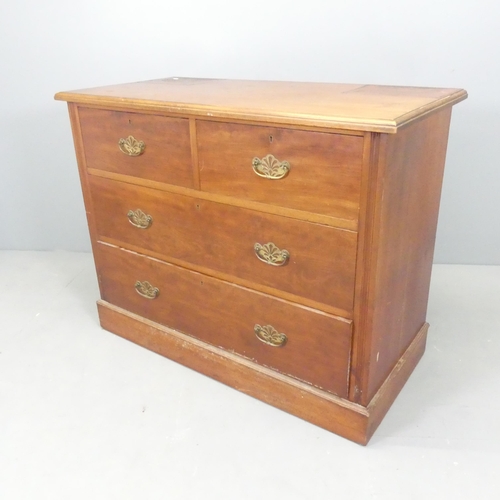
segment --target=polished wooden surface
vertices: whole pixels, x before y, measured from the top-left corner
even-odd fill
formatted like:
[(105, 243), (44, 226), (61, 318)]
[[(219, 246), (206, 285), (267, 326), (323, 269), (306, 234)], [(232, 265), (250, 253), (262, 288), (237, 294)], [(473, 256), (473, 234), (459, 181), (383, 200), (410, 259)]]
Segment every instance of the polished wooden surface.
[(461, 89), (407, 87), (372, 85), (234, 80), (179, 78), (174, 77), (155, 80), (58, 93), (56, 99), (105, 107), (110, 105), (139, 110), (157, 110), (165, 113), (223, 118), (228, 120), (247, 119), (260, 122), (307, 124), (334, 128), (394, 133), (402, 126), (442, 107), (454, 104), (466, 98), (466, 92)]
[[(452, 105), (467, 97), (464, 90), (399, 87), (180, 79), (167, 79), (58, 94), (57, 99), (68, 99), (74, 138), (102, 298), (98, 308), (103, 327), (285, 410), (365, 445), (423, 354), (427, 332), (426, 310), (444, 162)], [(253, 172), (252, 160), (271, 154), (292, 166), (289, 174), (279, 180), (262, 179)], [(146, 140), (146, 153), (133, 159), (103, 144), (103, 137), (117, 135)], [(278, 268), (258, 261), (252, 247), (271, 242), (291, 253), (288, 263)], [(271, 325), (289, 339), (282, 347), (263, 344), (254, 333), (255, 325)], [(139, 209), (154, 217), (149, 229), (137, 229), (127, 220), (127, 211)], [(138, 279), (160, 289), (157, 299), (141, 297), (134, 287)]]
[[(198, 157), (202, 190), (270, 204), (298, 209), (351, 220), (357, 220), (359, 208), (361, 168), (363, 156), (363, 137), (266, 127), (203, 121), (197, 122)], [(268, 179), (259, 177), (252, 168), (252, 160), (256, 157), (261, 159), (270, 153), (280, 161), (287, 161), (290, 165), (290, 172), (282, 179)]]
[[(189, 120), (185, 119), (85, 108), (79, 108), (79, 113), (87, 167), (109, 171), (189, 187), (194, 187), (193, 169), (191, 155)], [(144, 153), (139, 156), (128, 156), (119, 150), (118, 144), (119, 138), (126, 138), (130, 135), (146, 144)]]
[[(99, 275), (104, 300), (141, 316), (203, 340), (211, 344), (237, 353), (256, 362), (275, 369), (341, 396), (347, 396), (348, 369), (351, 341), (351, 322), (323, 313), (299, 306), (213, 278), (131, 252), (107, 245), (100, 244), (98, 250), (100, 266)], [(284, 347), (269, 346), (258, 340), (253, 330), (256, 324), (263, 326), (271, 325), (280, 333), (285, 333), (288, 339)], [(146, 281), (159, 289), (158, 298), (151, 300), (140, 296), (133, 287), (137, 280)]]
[[(94, 176), (89, 176), (98, 235), (102, 239), (135, 249), (140, 247), (143, 252), (151, 251), (168, 261), (182, 262), (186, 267), (192, 264), (216, 271), (275, 289), (275, 294), (284, 291), (296, 296), (298, 301), (302, 296), (318, 303), (333, 307), (347, 317), (352, 317), (357, 234), (353, 232), (334, 229), (329, 227), (211, 202), (194, 198), (109, 180)], [(290, 259), (285, 265), (277, 267), (261, 262), (255, 255), (254, 246), (257, 242), (263, 244), (270, 242), (290, 252)], [(138, 208), (152, 217), (153, 221), (149, 229), (140, 229), (133, 226), (127, 218), (127, 212)]]

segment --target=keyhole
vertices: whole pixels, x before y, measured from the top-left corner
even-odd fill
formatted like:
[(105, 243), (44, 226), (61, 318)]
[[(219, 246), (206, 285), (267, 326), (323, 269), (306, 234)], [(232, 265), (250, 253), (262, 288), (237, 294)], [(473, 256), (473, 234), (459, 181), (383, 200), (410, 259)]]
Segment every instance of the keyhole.
[(129, 124), (131, 124), (131, 120), (130, 119), (128, 120)]
[(271, 135), (270, 134), (269, 139), (270, 143), (274, 142), (273, 141), (273, 136)]

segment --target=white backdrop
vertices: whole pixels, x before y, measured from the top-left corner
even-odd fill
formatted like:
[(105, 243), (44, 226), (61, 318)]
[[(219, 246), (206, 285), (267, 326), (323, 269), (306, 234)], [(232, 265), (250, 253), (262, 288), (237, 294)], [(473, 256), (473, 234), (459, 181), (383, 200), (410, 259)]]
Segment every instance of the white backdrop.
[(15, 0), (0, 3), (0, 208), (2, 215), (0, 249), (45, 249), (90, 250), (66, 106), (52, 99), (56, 91), (173, 76), (390, 84), (395, 85), (461, 87), (469, 91), (469, 99), (454, 107), (439, 223), (435, 262), (500, 264), (500, 47), (500, 3), (496, 0), (377, 0), (308, 0), (255, 0), (248, 4), (233, 0), (175, 1), (156, 0), (130, 1), (89, 0), (76, 3), (60, 0)]

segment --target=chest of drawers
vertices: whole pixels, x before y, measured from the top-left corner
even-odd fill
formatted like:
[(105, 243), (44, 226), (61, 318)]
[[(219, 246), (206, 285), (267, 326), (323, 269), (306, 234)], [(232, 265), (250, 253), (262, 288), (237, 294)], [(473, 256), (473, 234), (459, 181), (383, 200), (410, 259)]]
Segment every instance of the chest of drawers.
[(427, 331), (426, 312), (440, 193), (452, 105), (466, 98), (464, 90), (448, 89), (167, 78), (160, 80), (60, 93), (55, 96), (68, 104), (101, 296), (97, 306), (102, 327), (266, 402), (359, 443), (366, 444), (424, 352)]

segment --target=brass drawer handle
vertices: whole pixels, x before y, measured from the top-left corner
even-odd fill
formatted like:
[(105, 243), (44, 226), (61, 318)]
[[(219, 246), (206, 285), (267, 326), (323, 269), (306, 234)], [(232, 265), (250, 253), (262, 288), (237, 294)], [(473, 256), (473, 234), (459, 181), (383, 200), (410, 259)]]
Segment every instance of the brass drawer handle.
[(286, 264), (289, 260), (290, 254), (286, 249), (280, 250), (274, 243), (270, 242), (269, 243), (262, 245), (259, 243), (255, 243), (254, 248), (255, 253), (258, 259), (270, 265), (277, 266), (282, 266)]
[(289, 173), (290, 169), (290, 165), (288, 161), (281, 162), (277, 159), (271, 154), (269, 154), (260, 160), (257, 156), (252, 160), (252, 164), (254, 172), (259, 176), (268, 179), (274, 180), (278, 180), (283, 178)]
[(154, 299), (158, 297), (160, 291), (157, 287), (153, 287), (147, 280), (142, 282), (138, 280), (135, 284), (135, 288), (138, 294), (145, 298), (150, 299)]
[(118, 142), (119, 148), (123, 153), (129, 156), (139, 156), (144, 153), (145, 148), (145, 144), (143, 141), (139, 141), (130, 135), (126, 139), (120, 138)]
[(287, 337), (284, 333), (280, 333), (273, 327), (271, 325), (263, 326), (256, 324), (254, 327), (255, 334), (259, 340), (268, 345), (276, 347), (280, 347), (284, 346), (287, 341)]
[(138, 209), (136, 211), (130, 210), (127, 214), (130, 223), (134, 226), (143, 229), (148, 229), (151, 225), (153, 220), (151, 215), (145, 214), (142, 210)]

